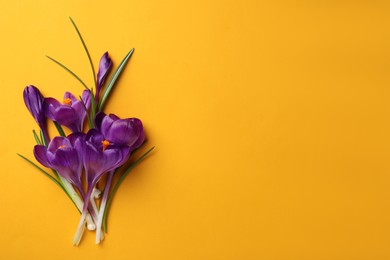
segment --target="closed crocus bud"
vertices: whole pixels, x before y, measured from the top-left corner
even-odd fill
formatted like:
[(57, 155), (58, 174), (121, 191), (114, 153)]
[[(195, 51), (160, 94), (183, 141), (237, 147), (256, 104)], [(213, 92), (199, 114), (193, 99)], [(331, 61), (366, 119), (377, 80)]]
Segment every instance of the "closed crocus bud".
[(42, 130), (46, 141), (48, 141), (47, 128), (47, 124), (44, 109), (44, 98), (39, 89), (32, 85), (25, 87), (23, 94), (24, 102), (27, 108), (39, 126)]
[(38, 124), (41, 125), (45, 123), (45, 116), (43, 108), (43, 103), (44, 99), (38, 88), (32, 85), (25, 87), (23, 94), (24, 101), (27, 108)]
[(96, 100), (98, 100), (99, 95), (101, 88), (102, 87), (107, 76), (112, 66), (112, 62), (108, 54), (108, 52), (105, 52), (101, 58), (99, 65), (99, 69), (97, 75), (97, 79), (96, 96)]
[(135, 118), (131, 118), (121, 119), (115, 115), (111, 114), (107, 115), (101, 112), (96, 115), (95, 121), (96, 127), (100, 130), (104, 137), (106, 141), (113, 144), (123, 146), (129, 146), (131, 151), (141, 146), (145, 139), (145, 136), (142, 123), (139, 119)]

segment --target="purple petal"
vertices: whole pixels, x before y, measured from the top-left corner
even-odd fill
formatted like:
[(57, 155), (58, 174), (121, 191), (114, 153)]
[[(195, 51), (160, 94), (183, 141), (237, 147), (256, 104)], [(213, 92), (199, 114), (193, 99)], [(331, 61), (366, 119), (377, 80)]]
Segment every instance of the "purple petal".
[(82, 94), (82, 100), (78, 100), (78, 101), (73, 103), (72, 106), (72, 107), (77, 115), (77, 124), (79, 125), (80, 131), (82, 130), (87, 113), (91, 103), (90, 100), (90, 91), (86, 90), (84, 90)]
[(65, 92), (64, 95), (63, 99), (65, 100), (65, 99), (69, 98), (72, 102), (72, 104), (77, 101), (79, 100), (73, 95), (73, 94), (69, 92)]
[(72, 133), (71, 135), (67, 136), (68, 141), (69, 140), (73, 147), (76, 151), (78, 155), (80, 163), (79, 168), (79, 172), (83, 171), (82, 170), (83, 159), (83, 155), (85, 140), (85, 136), (87, 136), (83, 133), (77, 132), (79, 133)]
[(65, 147), (57, 149), (51, 162), (52, 166), (58, 171), (58, 173), (66, 179), (74, 184), (79, 184), (81, 175), (80, 167), (81, 163), (79, 159), (80, 159), (77, 152), (74, 148), (70, 147)]
[(129, 120), (116, 120), (111, 126), (110, 130), (106, 133), (104, 133), (109, 141), (119, 145), (127, 145), (131, 146), (136, 140), (138, 136), (137, 137), (137, 132), (134, 130), (137, 130), (132, 127), (132, 122)]
[(99, 175), (103, 173), (102, 168), (102, 158), (103, 158), (102, 154), (91, 142), (87, 141), (85, 143), (83, 155), (84, 166), (86, 170), (87, 178), (88, 182), (90, 183), (94, 179), (96, 175)]
[(120, 118), (114, 114), (109, 114), (109, 117), (114, 120), (119, 120)]
[(142, 123), (139, 119), (135, 118), (120, 119), (120, 118), (113, 114), (111, 114), (108, 116), (103, 113), (98, 113), (95, 119), (95, 124), (97, 128), (101, 131), (105, 139), (114, 144), (119, 145), (126, 145), (131, 147), (131, 149), (135, 149), (139, 147), (145, 141), (145, 136)]
[(24, 102), (27, 108), (36, 121), (39, 125), (41, 127), (45, 125), (46, 123), (43, 105), (44, 99), (42, 95), (38, 89), (34, 86), (30, 85), (25, 88), (23, 94)]
[(138, 119), (132, 118), (130, 119), (116, 120), (111, 126), (107, 132), (102, 132), (109, 141), (119, 145), (124, 145), (133, 146), (139, 139), (139, 138), (143, 133), (143, 129), (141, 121)]
[(100, 128), (104, 136), (106, 136), (109, 132), (112, 125), (115, 121), (115, 120), (108, 116), (104, 116), (104, 117), (101, 121)]
[(128, 159), (130, 152), (129, 147), (124, 147), (112, 146), (104, 151), (91, 142), (87, 141), (85, 144), (84, 154), (84, 167), (86, 168), (87, 176), (88, 183), (92, 183), (99, 180), (101, 176), (105, 173), (113, 170), (117, 168), (123, 164)]
[(143, 129), (143, 126), (141, 120), (137, 119), (138, 118), (133, 118), (133, 121), (136, 126), (137, 124), (138, 132), (138, 138), (136, 142), (132, 145), (132, 149), (135, 149), (139, 147), (144, 143), (145, 139), (145, 133)]
[(97, 129), (101, 131), (101, 125), (103, 120), (106, 116), (106, 114), (102, 112), (100, 112), (96, 114), (95, 119), (95, 125)]
[(66, 138), (65, 137), (57, 136), (52, 139), (48, 146), (48, 151), (52, 152), (50, 153), (55, 153), (59, 147), (72, 147), (72, 145), (70, 141)]
[(38, 145), (34, 146), (34, 155), (37, 161), (42, 164), (42, 165), (46, 167), (51, 168), (51, 165), (46, 154), (47, 153), (47, 149), (45, 146), (41, 145)]
[[(116, 148), (120, 151), (120, 156), (117, 161), (115, 166), (112, 170), (121, 166), (129, 159), (130, 153), (130, 148), (125, 146), (124, 146)], [(105, 150), (108, 151), (112, 149), (110, 149)]]
[(103, 173), (105, 173), (113, 170), (119, 167), (124, 164), (127, 160), (129, 156), (129, 148), (127, 147), (119, 147), (111, 146), (111, 148), (106, 149), (103, 153), (101, 169)]
[(90, 129), (87, 134), (85, 138), (85, 140), (90, 142), (94, 144), (96, 148), (101, 148), (101, 143), (104, 139), (104, 137), (102, 133), (96, 129)]
[(64, 105), (61, 106), (55, 109), (54, 108), (50, 106), (49, 109), (53, 115), (53, 119), (51, 119), (58, 122), (58, 123), (67, 127), (73, 132), (80, 132), (81, 130), (81, 125), (79, 121), (79, 118), (75, 110), (71, 107)]
[(109, 57), (108, 52), (105, 52), (101, 58), (99, 65), (99, 69), (97, 75), (97, 97), (99, 94), (100, 88), (102, 87), (110, 69), (112, 65), (112, 62), (110, 58)]
[(73, 133), (67, 136), (67, 138), (70, 142), (72, 145), (73, 147), (75, 143), (75, 142), (79, 140), (84, 140), (85, 138), (85, 134), (80, 132), (75, 132), (77, 133)]
[[(72, 132), (81, 132), (86, 114), (85, 108), (81, 100), (79, 100), (72, 94), (66, 91), (63, 98), (70, 98), (73, 102), (69, 105), (63, 104), (55, 99), (51, 98), (46, 98), (44, 103), (46, 116), (52, 120), (57, 122), (61, 125), (65, 126), (72, 130)], [(85, 90), (82, 95), (83, 95), (83, 99), (87, 106), (88, 107), (90, 103), (89, 98), (88, 90)]]
[(89, 109), (90, 105), (91, 101), (90, 103), (90, 99), (91, 95), (89, 90), (84, 90), (82, 93), (82, 99), (87, 109)]
[(82, 122), (86, 114), (86, 111), (84, 105), (83, 106), (82, 101), (79, 100), (71, 104), (73, 105), (71, 106), (77, 116), (77, 121)]
[(52, 120), (54, 120), (55, 115), (54, 115), (56, 108), (60, 107), (61, 105), (61, 103), (55, 99), (53, 98), (45, 98), (44, 101), (44, 107), (45, 113), (48, 118)]

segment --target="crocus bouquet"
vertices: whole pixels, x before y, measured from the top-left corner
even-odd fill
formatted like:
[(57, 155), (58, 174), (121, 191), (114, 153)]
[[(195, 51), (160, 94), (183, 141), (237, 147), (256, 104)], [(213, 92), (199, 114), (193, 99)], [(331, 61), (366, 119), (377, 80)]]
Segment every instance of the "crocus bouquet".
[[(44, 166), (51, 169), (51, 174), (24, 156), (20, 156), (38, 169), (53, 181), (65, 192), (75, 205), (81, 214), (80, 220), (73, 241), (73, 245), (78, 245), (86, 226), (88, 230), (96, 230), (96, 243), (100, 243), (104, 238), (104, 234), (107, 230), (107, 213), (114, 194), (125, 177), (154, 147), (150, 149), (136, 160), (130, 160), (131, 154), (145, 142), (145, 134), (141, 120), (134, 118), (128, 118), (122, 119), (113, 114), (104, 114), (103, 108), (118, 78), (134, 50), (133, 48), (125, 57), (113, 73), (110, 79), (106, 82), (107, 77), (112, 66), (112, 62), (107, 52), (101, 58), (98, 71), (96, 76), (88, 50), (76, 24), (70, 19), (83, 45), (91, 65), (94, 81), (94, 87), (89, 88), (76, 74), (55, 59), (48, 57), (75, 77), (86, 89), (77, 97), (71, 93), (65, 92), (62, 102), (50, 97), (44, 97), (36, 87), (31, 85), (26, 87), (23, 94), (25, 104), (37, 123), (40, 129), (39, 133), (33, 130), (33, 134), (37, 144), (32, 151), (37, 161)], [(52, 120), (58, 132), (58, 136), (51, 138), (48, 131), (48, 124)], [(69, 129), (70, 134), (66, 135), (62, 127)], [(113, 182), (114, 175), (119, 175), (117, 181)], [(88, 130), (84, 132), (85, 126), (86, 123)]]

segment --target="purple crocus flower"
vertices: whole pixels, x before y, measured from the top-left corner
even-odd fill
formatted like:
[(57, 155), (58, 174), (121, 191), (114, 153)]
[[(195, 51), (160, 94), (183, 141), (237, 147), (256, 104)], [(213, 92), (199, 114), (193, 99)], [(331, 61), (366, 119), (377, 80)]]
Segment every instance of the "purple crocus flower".
[(61, 125), (68, 127), (72, 132), (82, 132), (83, 126), (87, 111), (84, 106), (88, 109), (90, 105), (90, 94), (89, 90), (84, 90), (82, 94), (82, 101), (78, 99), (72, 94), (66, 91), (64, 95), (63, 103), (61, 103), (57, 100), (53, 98), (45, 98), (44, 103), (46, 116), (52, 120), (57, 122)]
[(124, 164), (127, 160), (130, 154), (130, 148), (127, 146), (120, 146), (113, 144), (109, 143), (101, 132), (95, 129), (91, 129), (87, 134), (85, 140), (85, 145), (83, 149), (83, 161), (87, 180), (89, 188), (93, 188), (99, 180), (101, 176), (105, 173), (113, 170), (119, 167)]
[(34, 148), (34, 154), (36, 159), (43, 165), (49, 168), (51, 168), (57, 171), (59, 175), (60, 175), (78, 188), (81, 194), (83, 194), (83, 191), (81, 183), (81, 178), (83, 163), (82, 154), (84, 139), (84, 137), (82, 133), (71, 134), (71, 135), (67, 137), (62, 137), (58, 136), (52, 139), (48, 146), (48, 147), (41, 145), (36, 145)]
[(129, 146), (131, 151), (141, 146), (145, 139), (145, 135), (142, 124), (141, 120), (135, 118), (131, 118), (121, 119), (115, 115), (111, 114), (107, 115), (101, 112), (96, 115), (95, 122), (96, 127), (100, 130), (106, 140), (111, 144), (122, 146)]
[(97, 80), (96, 85), (97, 83), (96, 89), (95, 100), (98, 101), (99, 96), (101, 88), (102, 87), (107, 76), (112, 66), (112, 62), (108, 54), (108, 52), (105, 52), (101, 58), (100, 60), (98, 73), (97, 74)]
[[(90, 147), (87, 141), (84, 157), (85, 168), (93, 169), (93, 174), (86, 175), (91, 179), (87, 180), (88, 184), (92, 183), (92, 188), (101, 177), (103, 175), (98, 173), (103, 168), (108, 168), (107, 166), (103, 166), (103, 164), (107, 164), (116, 165), (108, 170), (108, 175), (99, 213), (96, 229), (96, 243), (100, 243), (101, 237), (101, 228), (105, 206), (107, 202), (108, 194), (115, 168), (119, 167), (126, 162), (131, 152), (142, 144), (145, 139), (142, 123), (139, 119), (133, 118), (121, 119), (113, 114), (107, 115), (101, 112), (95, 118), (95, 124), (98, 130), (91, 130), (87, 135), (87, 139), (91, 143)], [(106, 160), (98, 159), (100, 157), (97, 153), (97, 151), (102, 151), (112, 158)], [(101, 165), (96, 165), (95, 161), (99, 161)], [(116, 155), (114, 156), (108, 154), (108, 152)], [(91, 156), (89, 161), (86, 156)], [(122, 159), (120, 156), (120, 149), (122, 154)]]
[(101, 132), (95, 129), (90, 129), (85, 138), (85, 142), (83, 148), (83, 161), (88, 188), (84, 200), (84, 206), (78, 227), (74, 239), (74, 243), (76, 246), (79, 242), (82, 234), (82, 230), (87, 212), (89, 203), (89, 199), (95, 186), (104, 174), (113, 170), (123, 165), (129, 157), (130, 153), (130, 147), (126, 146), (120, 146), (108, 143)]
[(46, 120), (46, 119), (43, 108), (43, 103), (44, 99), (39, 89), (32, 85), (25, 87), (23, 94), (24, 101), (27, 108), (38, 124), (41, 125), (45, 124)]
[(44, 98), (39, 89), (32, 85), (25, 87), (23, 94), (24, 102), (27, 108), (39, 126), (42, 130), (44, 137), (47, 143), (49, 139), (47, 131), (47, 122), (44, 110)]

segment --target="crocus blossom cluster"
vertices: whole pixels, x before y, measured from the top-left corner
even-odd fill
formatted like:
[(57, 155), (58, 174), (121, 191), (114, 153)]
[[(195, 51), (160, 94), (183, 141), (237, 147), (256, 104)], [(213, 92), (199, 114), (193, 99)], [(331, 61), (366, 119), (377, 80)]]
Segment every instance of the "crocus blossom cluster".
[[(107, 52), (101, 58), (98, 72), (95, 79), (95, 90), (87, 88), (78, 97), (66, 91), (61, 101), (51, 97), (44, 97), (37, 87), (30, 85), (25, 88), (23, 94), (25, 105), (37, 123), (40, 129), (40, 137), (33, 131), (37, 144), (33, 149), (33, 153), (37, 161), (45, 167), (52, 169), (53, 174), (49, 174), (39, 166), (35, 165), (66, 192), (81, 213), (80, 220), (74, 237), (73, 244), (78, 245), (86, 227), (90, 230), (96, 230), (96, 243), (100, 243), (104, 239), (103, 224), (106, 220), (108, 206), (122, 178), (113, 185), (113, 174), (121, 174), (123, 178), (133, 167), (149, 153), (151, 149), (131, 164), (130, 158), (133, 152), (145, 142), (145, 135), (142, 122), (137, 118), (120, 118), (114, 114), (106, 114), (102, 111), (104, 102), (102, 97), (107, 98), (117, 77), (130, 57), (133, 50), (130, 51), (107, 84), (110, 87), (105, 87), (105, 81), (112, 66), (112, 62)], [(58, 136), (50, 137), (48, 130), (48, 121), (52, 121), (58, 130)], [(23, 156), (28, 162), (35, 164)], [(99, 191), (104, 186), (104, 192)], [(63, 127), (69, 130), (64, 131)]]

